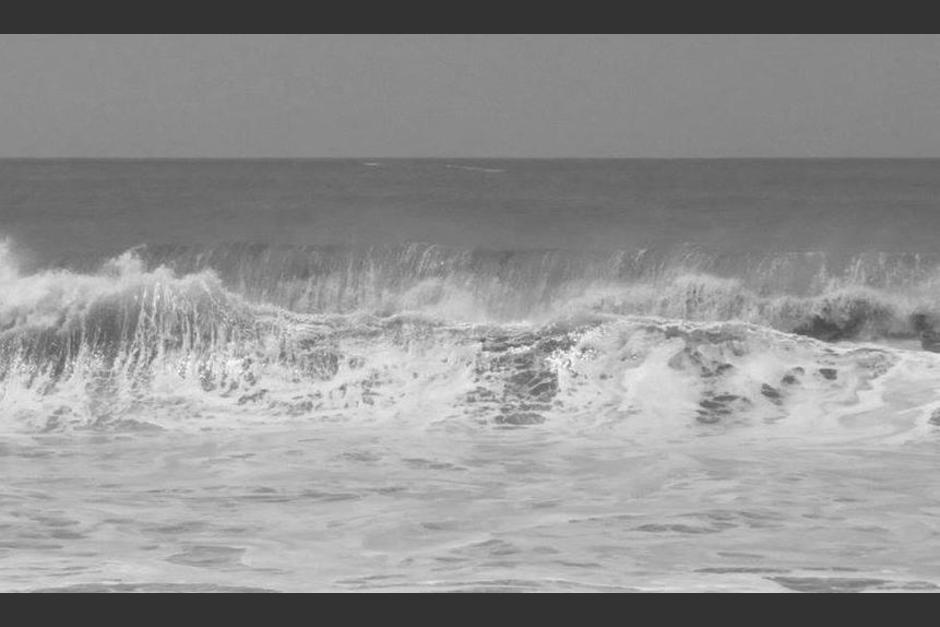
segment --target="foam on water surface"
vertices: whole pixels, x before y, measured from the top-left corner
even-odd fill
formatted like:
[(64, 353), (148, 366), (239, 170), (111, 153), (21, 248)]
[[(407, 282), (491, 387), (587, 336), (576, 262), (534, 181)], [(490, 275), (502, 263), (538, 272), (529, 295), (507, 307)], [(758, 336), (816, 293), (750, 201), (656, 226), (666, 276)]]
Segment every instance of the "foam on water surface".
[(146, 270), (126, 257), (117, 268), (92, 275), (5, 276), (18, 296), (7, 300), (2, 397), (1, 581), (5, 590), (70, 591), (363, 591), (922, 591), (938, 586), (933, 521), (940, 513), (940, 495), (932, 480), (940, 428), (936, 426), (938, 354), (882, 344), (831, 343), (743, 322), (685, 320), (587, 311), (546, 322), (457, 322), (425, 313), (299, 313), (243, 298), (209, 273), (180, 276), (168, 270)]
[[(172, 219), (147, 213), (139, 229), (115, 206), (74, 209), (93, 217), (101, 232), (56, 240), (58, 201), (91, 191), (106, 202), (115, 180), (137, 181), (126, 164), (67, 195), (54, 191), (83, 173), (54, 163), (33, 177), (45, 222), (39, 231), (11, 205), (0, 218), (25, 237), (0, 246), (0, 589), (14, 591), (930, 591), (940, 585), (936, 528), (940, 499), (934, 476), (940, 431), (938, 260), (918, 227), (904, 237), (871, 227), (882, 249), (849, 245), (844, 222), (800, 220), (792, 198), (806, 186), (809, 205), (830, 195), (831, 182), (809, 180), (799, 164), (774, 166), (796, 187), (762, 176), (752, 196), (776, 204), (772, 222), (807, 247), (782, 248), (774, 228), (749, 233), (747, 251), (703, 245), (746, 233), (745, 213), (724, 192), (735, 180), (673, 191), (672, 165), (638, 164), (640, 174), (623, 174), (617, 164), (570, 165), (566, 188), (530, 163), (383, 163), (296, 168), (298, 192), (269, 183), (282, 175), (259, 163), (235, 176), (221, 164), (205, 164), (203, 174), (223, 191), (210, 203), (182, 165), (152, 166), (183, 172), (200, 207), (159, 203)], [(363, 201), (352, 213), (333, 212), (325, 189)], [(382, 235), (382, 241), (341, 241), (343, 229)], [(244, 198), (269, 200), (278, 224)], [(327, 207), (311, 227), (308, 195)], [(656, 218), (666, 201), (691, 210)], [(427, 196), (411, 198), (414, 182), (428, 178)], [(869, 180), (882, 171), (849, 163)], [(629, 195), (618, 187), (616, 173), (632, 180)], [(466, 192), (450, 210), (452, 188)], [(858, 215), (882, 225), (864, 205)], [(930, 175), (930, 163), (909, 166)], [(896, 209), (898, 222), (915, 209)]]

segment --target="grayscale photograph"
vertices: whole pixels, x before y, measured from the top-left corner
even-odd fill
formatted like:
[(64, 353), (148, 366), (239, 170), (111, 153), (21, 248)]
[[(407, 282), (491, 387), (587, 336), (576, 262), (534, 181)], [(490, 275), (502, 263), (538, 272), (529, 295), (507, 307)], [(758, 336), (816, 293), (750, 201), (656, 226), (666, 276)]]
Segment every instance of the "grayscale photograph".
[(205, 34), (0, 34), (0, 592), (567, 593), (940, 592), (940, 35), (762, 34)]

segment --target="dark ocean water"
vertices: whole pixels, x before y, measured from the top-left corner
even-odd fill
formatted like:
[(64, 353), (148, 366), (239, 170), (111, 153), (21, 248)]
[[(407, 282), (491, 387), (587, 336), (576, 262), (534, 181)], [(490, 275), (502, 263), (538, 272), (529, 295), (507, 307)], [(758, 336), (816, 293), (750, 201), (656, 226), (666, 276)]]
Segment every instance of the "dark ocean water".
[(436, 160), (94, 161), (4, 161), (0, 162), (1, 227), (45, 263), (105, 257), (143, 243), (207, 245), (229, 242), (300, 245), (396, 245), (420, 242), (463, 248), (481, 247), (505, 251), (553, 249), (614, 251), (637, 248), (665, 248), (691, 242), (715, 253), (820, 251), (832, 254), (874, 252), (934, 254), (940, 192), (940, 160)]
[(940, 586), (936, 532), (940, 493), (934, 482), (940, 420), (940, 291), (940, 160), (552, 160), (6, 161), (0, 165), (0, 590), (139, 590), (925, 590)]

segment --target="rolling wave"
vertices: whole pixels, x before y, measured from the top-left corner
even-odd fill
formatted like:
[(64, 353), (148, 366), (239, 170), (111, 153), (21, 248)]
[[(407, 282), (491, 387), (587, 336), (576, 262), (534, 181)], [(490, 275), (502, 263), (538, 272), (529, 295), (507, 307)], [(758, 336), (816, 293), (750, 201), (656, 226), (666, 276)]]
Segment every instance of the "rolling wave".
[(304, 313), (338, 313), (371, 312), (383, 315), (405, 312), (422, 312), (449, 320), (479, 322), (543, 322), (584, 311), (630, 315), (650, 315), (700, 321), (743, 321), (828, 340), (894, 338), (913, 338), (932, 333), (940, 306), (940, 260), (925, 255), (873, 253), (840, 257), (817, 252), (766, 255), (714, 255), (689, 245), (675, 249), (604, 252), (463, 250), (427, 244), (371, 248), (271, 246), (262, 244), (234, 244), (211, 247), (145, 246), (134, 251), (148, 268), (166, 267), (184, 275), (210, 270), (232, 290), (252, 300)]
[[(840, 276), (823, 275), (819, 259), (778, 259), (740, 266), (736, 276), (728, 276), (731, 264), (688, 251), (573, 255), (560, 252), (462, 251), (422, 245), (366, 250), (231, 245), (211, 248), (140, 247), (108, 261), (92, 274), (61, 269), (21, 273), (8, 246), (0, 247), (0, 410), (4, 428), (26, 430), (204, 428), (298, 420), (393, 420), (488, 425), (506, 428), (551, 423), (572, 426), (627, 425), (640, 430), (723, 428), (733, 423), (781, 420), (795, 404), (825, 405), (855, 398), (904, 359), (896, 349), (870, 344), (830, 344), (820, 341), (915, 338), (931, 348), (935, 310), (930, 267), (894, 258), (864, 269), (864, 260), (854, 260)], [(795, 294), (784, 289), (798, 274), (813, 279)], [(886, 285), (903, 267), (910, 279), (892, 291)]]

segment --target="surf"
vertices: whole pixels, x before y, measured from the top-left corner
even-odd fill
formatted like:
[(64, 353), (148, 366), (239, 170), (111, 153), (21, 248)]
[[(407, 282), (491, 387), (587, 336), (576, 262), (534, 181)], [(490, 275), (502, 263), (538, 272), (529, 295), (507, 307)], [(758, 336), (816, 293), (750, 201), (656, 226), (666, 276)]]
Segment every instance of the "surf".
[[(369, 251), (272, 249), (262, 246), (174, 252), (139, 246), (87, 273), (59, 268), (22, 272), (8, 244), (0, 257), (0, 414), (6, 431), (44, 432), (129, 429), (213, 430), (343, 421), (491, 429), (615, 430), (630, 438), (684, 437), (744, 428), (819, 428), (841, 409), (882, 402), (863, 398), (901, 367), (930, 377), (933, 353), (913, 353), (870, 338), (914, 337), (930, 324), (921, 301), (902, 302), (869, 285), (814, 295), (759, 293), (741, 280), (652, 263), (628, 281), (609, 259), (596, 256), (572, 260), (558, 253), (493, 254), (422, 246)], [(928, 425), (935, 401), (928, 393), (913, 423)]]

